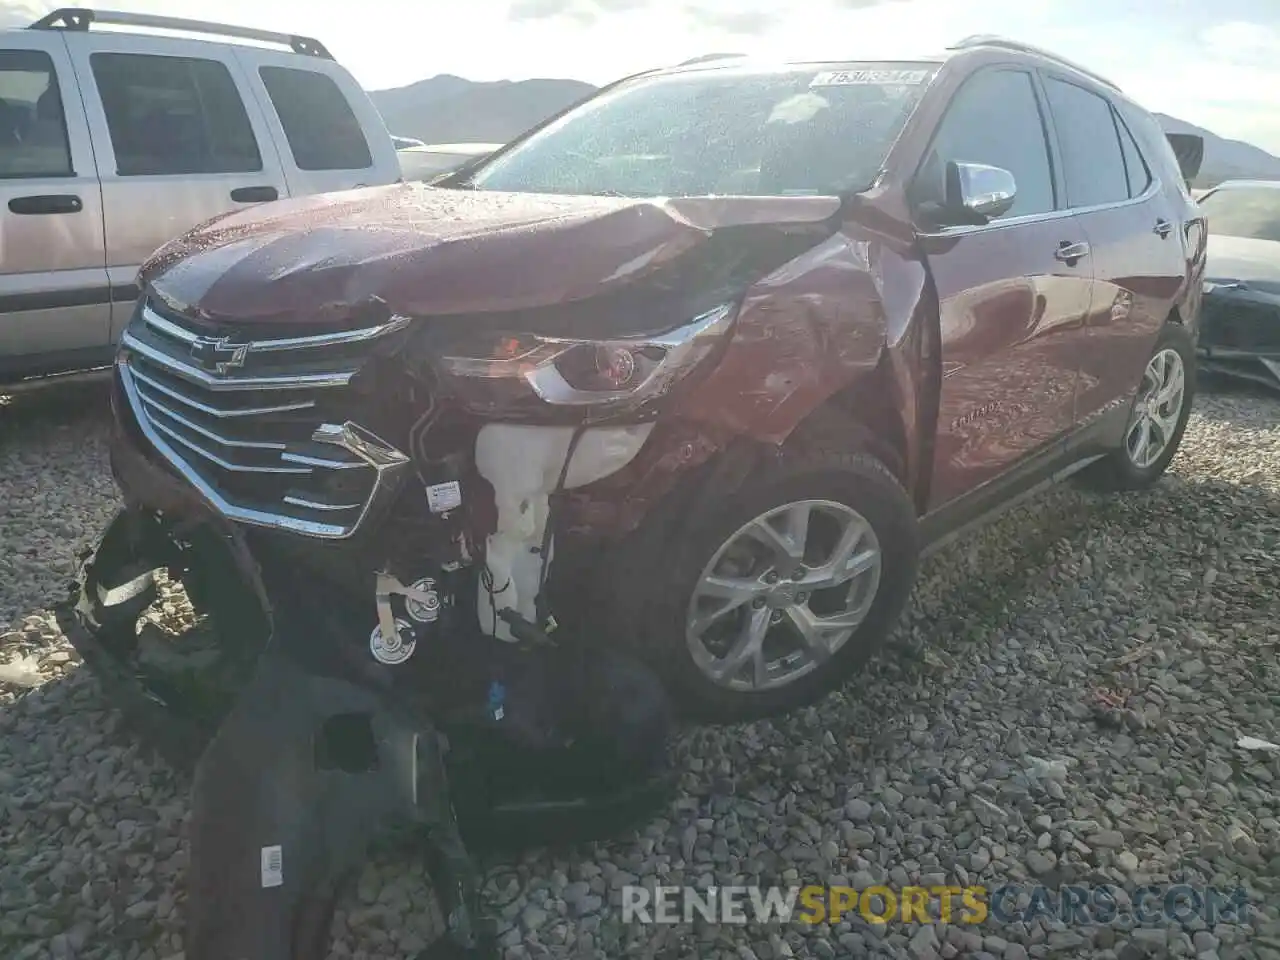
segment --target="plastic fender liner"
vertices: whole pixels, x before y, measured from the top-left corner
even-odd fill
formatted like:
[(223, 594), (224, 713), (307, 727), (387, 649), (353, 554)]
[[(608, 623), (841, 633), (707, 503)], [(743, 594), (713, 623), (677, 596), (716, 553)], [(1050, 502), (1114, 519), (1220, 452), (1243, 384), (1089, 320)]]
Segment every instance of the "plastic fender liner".
[[(423, 827), (438, 859), (431, 874), (451, 927), (449, 939), (463, 950), (474, 946), (473, 920), (478, 894), (456, 830), (446, 787), (438, 735), (432, 728), (391, 711), (374, 692), (336, 678), (315, 676), (273, 645), (197, 765), (192, 796), (186, 954), (192, 960), (310, 960), (327, 955), (331, 912), (343, 878), (361, 862), (375, 838), (397, 825)], [(488, 956), (480, 951), (458, 955)]]

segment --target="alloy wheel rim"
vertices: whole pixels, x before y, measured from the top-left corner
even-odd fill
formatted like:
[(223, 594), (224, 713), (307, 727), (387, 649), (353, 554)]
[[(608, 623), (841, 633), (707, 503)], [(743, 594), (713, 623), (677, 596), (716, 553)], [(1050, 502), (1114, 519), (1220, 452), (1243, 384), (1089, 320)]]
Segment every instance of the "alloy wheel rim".
[(694, 661), (705, 676), (718, 686), (742, 692), (769, 690), (790, 684), (821, 666), (848, 642), (868, 613), (878, 592), (883, 562), (880, 544), (870, 522), (853, 508), (832, 500), (804, 500), (781, 505), (747, 522), (725, 541), (704, 567), (691, 596), (686, 617), (686, 641)]
[(1178, 424), (1185, 398), (1185, 371), (1181, 355), (1171, 348), (1164, 348), (1156, 353), (1148, 363), (1142, 379), (1130, 424), (1126, 432), (1125, 447), (1130, 460), (1137, 469), (1147, 469), (1159, 460), (1169, 447)]

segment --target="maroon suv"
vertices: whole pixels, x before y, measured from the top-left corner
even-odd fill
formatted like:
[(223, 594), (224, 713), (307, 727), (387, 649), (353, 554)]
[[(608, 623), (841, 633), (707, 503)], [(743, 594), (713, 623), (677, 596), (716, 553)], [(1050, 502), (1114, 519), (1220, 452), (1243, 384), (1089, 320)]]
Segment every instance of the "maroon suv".
[(385, 666), (412, 662), (419, 627), (440, 604), (467, 612), (485, 633), (508, 641), (575, 631), (647, 656), (683, 707), (705, 717), (737, 719), (807, 703), (850, 674), (889, 632), (912, 587), (919, 551), (1035, 487), (1073, 473), (1112, 489), (1152, 484), (1173, 458), (1190, 408), (1206, 229), (1158, 121), (1107, 81), (1035, 48), (979, 37), (929, 61), (755, 65), (729, 60), (651, 72), (612, 85), (436, 186), (408, 184), (275, 203), (215, 220), (158, 251), (140, 275), (143, 294), (116, 363), (114, 469), (132, 513), (187, 530), (206, 524), (234, 543), (246, 571), (281, 562), (305, 571), (317, 604), (345, 595), (365, 604), (362, 655)]
[[(1191, 406), (1206, 227), (1184, 184), (1199, 148), (1177, 152), (1153, 119), (1107, 82), (1040, 51), (982, 38), (931, 61), (753, 66), (729, 60), (649, 73), (615, 84), (435, 187), (409, 184), (277, 203), (213, 221), (157, 252), (139, 277), (142, 294), (115, 366), (113, 468), (127, 504), (91, 554), (61, 621), (89, 664), (179, 763), (195, 758), (185, 950), (192, 960), (321, 956), (338, 879), (384, 822), (416, 822), (435, 846), (433, 882), (450, 925), (441, 956), (496, 957), (461, 836), (488, 837), (499, 824), (541, 841), (550, 824), (605, 820), (666, 784), (666, 693), (696, 715), (730, 720), (807, 703), (847, 675), (885, 638), (910, 592), (920, 551), (1036, 487), (1076, 472), (1103, 488), (1150, 485), (1173, 458)], [(173, 642), (138, 629), (140, 614), (168, 589), (162, 569), (214, 627)]]

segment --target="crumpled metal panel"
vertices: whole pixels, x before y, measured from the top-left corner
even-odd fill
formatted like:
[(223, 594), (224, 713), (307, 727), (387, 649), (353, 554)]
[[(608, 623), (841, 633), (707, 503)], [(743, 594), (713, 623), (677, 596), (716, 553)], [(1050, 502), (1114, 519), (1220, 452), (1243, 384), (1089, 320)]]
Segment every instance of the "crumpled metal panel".
[(287, 200), (218, 218), (165, 245), (144, 265), (141, 276), (177, 311), (214, 320), (316, 324), (343, 323), (372, 300), (380, 300), (393, 312), (412, 317), (512, 312), (563, 304), (611, 293), (657, 272), (706, 243), (719, 231), (821, 224), (837, 213), (841, 202), (835, 197), (731, 197), (652, 199), (536, 195), (442, 189), (419, 184), (398, 185)]

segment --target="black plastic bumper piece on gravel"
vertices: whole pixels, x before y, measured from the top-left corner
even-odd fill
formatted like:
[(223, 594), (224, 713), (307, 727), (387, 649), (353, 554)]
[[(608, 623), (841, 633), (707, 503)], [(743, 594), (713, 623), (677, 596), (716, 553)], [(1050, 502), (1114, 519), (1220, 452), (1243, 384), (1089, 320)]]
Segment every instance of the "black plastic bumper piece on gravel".
[[(478, 878), (464, 848), (453, 817), (438, 736), (428, 725), (397, 715), (369, 691), (343, 681), (309, 674), (284, 654), (271, 650), (198, 764), (193, 789), (186, 953), (193, 960), (300, 960), (327, 955), (333, 905), (341, 884), (377, 837), (398, 826), (423, 832), (433, 856), (432, 880), (450, 926), (446, 938), (426, 956), (496, 957), (492, 936), (478, 933)], [(338, 727), (323, 743), (345, 738), (346, 749), (325, 749), (316, 732)]]
[(332, 910), (341, 886), (378, 838), (401, 827), (425, 843), (433, 885), (449, 924), (448, 932), (422, 955), (423, 959), (487, 960), (498, 955), (490, 926), (479, 919), (478, 878), (456, 826), (438, 734), (426, 719), (400, 710), (378, 690), (316, 672), (288, 652), (314, 638), (299, 636), (300, 625), (276, 611), (273, 636), (236, 701), (213, 730), (199, 718), (179, 716), (131, 671), (126, 653), (137, 617), (156, 595), (149, 567), (164, 567), (170, 559), (148, 518), (125, 512), (116, 518), (96, 551), (84, 558), (80, 583), (58, 613), (61, 628), (134, 726), (147, 731), (147, 740), (181, 767), (190, 767), (195, 752), (185, 954), (192, 960), (309, 960), (327, 955)]
[[(94, 552), (83, 557), (80, 581), (58, 613), (61, 628), (132, 725), (176, 767), (194, 769), (185, 946), (189, 960), (310, 960), (327, 954), (330, 919), (340, 887), (378, 839), (400, 828), (425, 849), (432, 884), (448, 921), (448, 932), (423, 954), (423, 960), (496, 956), (490, 925), (481, 919), (476, 876), (463, 837), (485, 838), (498, 847), (601, 838), (638, 820), (669, 797), (673, 779), (653, 748), (665, 756), (665, 722), (656, 678), (607, 659), (596, 661), (585, 682), (597, 695), (584, 716), (607, 748), (592, 754), (591, 737), (552, 754), (570, 787), (557, 792), (544, 782), (522, 798), (519, 748), (488, 732), (447, 727), (454, 744), (447, 756), (432, 720), (395, 695), (386, 669), (358, 655), (365, 645), (342, 642), (351, 633), (337, 610), (317, 609), (307, 591), (267, 565), (272, 608), (263, 638), (243, 637), (250, 665), (228, 708), (212, 717), (156, 692), (135, 668), (136, 619), (156, 598), (153, 569), (192, 570), (192, 547), (153, 515), (128, 509), (117, 516)], [(253, 625), (267, 590), (260, 578), (246, 585), (231, 556), (243, 547), (234, 532), (215, 534), (231, 548), (210, 562), (222, 582), (214, 605), (237, 607), (235, 623)], [(614, 777), (596, 759), (610, 755), (607, 744), (629, 726), (642, 752), (615, 756)], [(524, 757), (524, 769), (547, 769), (538, 758)], [(466, 815), (459, 830), (453, 803)]]

